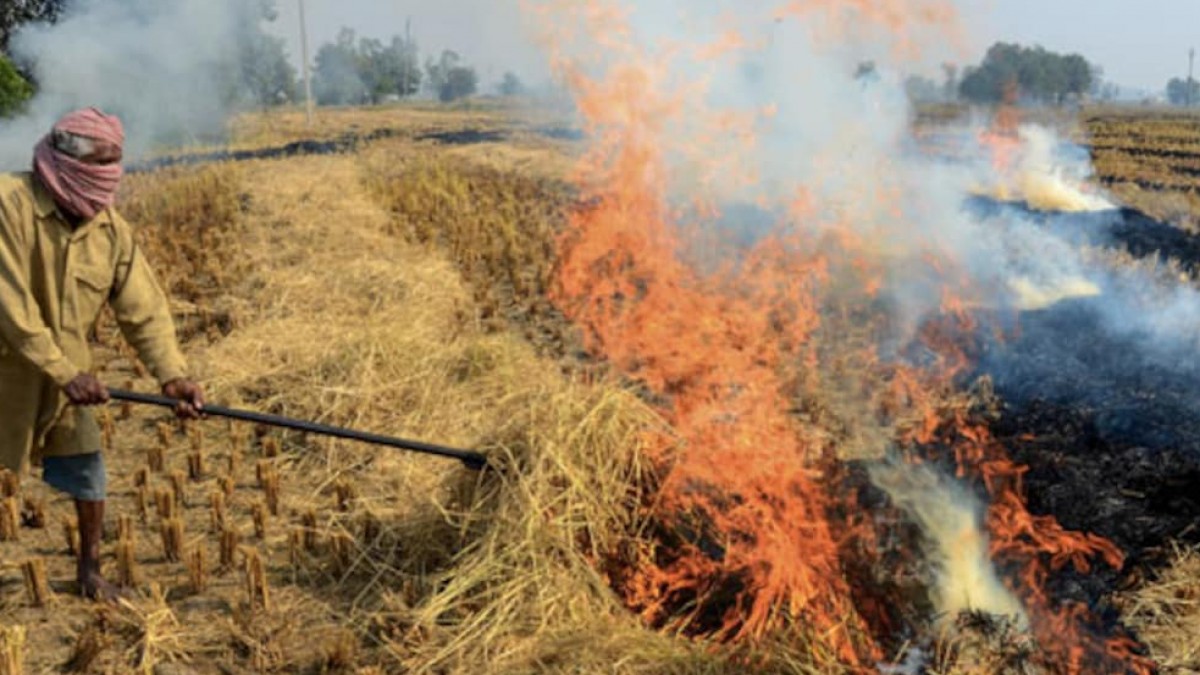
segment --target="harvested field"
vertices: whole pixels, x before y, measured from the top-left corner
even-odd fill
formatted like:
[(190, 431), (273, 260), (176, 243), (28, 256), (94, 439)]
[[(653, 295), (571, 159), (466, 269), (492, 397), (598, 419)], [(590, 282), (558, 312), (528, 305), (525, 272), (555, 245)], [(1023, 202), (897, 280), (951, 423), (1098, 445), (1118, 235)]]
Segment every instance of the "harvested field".
[[(580, 317), (563, 311), (555, 297), (562, 232), (605, 206), (583, 198), (568, 172), (582, 152), (577, 137), (555, 121), (512, 122), (504, 111), (379, 110), (326, 112), (308, 136), (296, 111), (236, 122), (234, 162), (159, 165), (129, 179), (121, 204), (170, 290), (189, 357), (217, 402), (485, 451), (500, 470), (478, 475), (455, 463), (341, 442), (208, 422), (181, 429), (153, 411), (113, 405), (108, 412), (113, 495), (105, 569), (127, 580), (131, 597), (118, 607), (97, 607), (72, 597), (69, 504), (31, 479), (19, 487), (25, 520), (16, 540), (0, 541), (0, 663), (14, 649), (28, 672), (476, 672), (833, 673), (870, 671), (866, 653), (885, 663), (919, 651), (926, 673), (1059, 672), (1045, 640), (990, 616), (964, 613), (946, 625), (933, 619), (932, 570), (912, 552), (927, 545), (912, 516), (871, 483), (867, 459), (850, 454), (873, 433), (896, 433), (935, 465), (950, 466), (956, 420), (971, 418), (1016, 461), (1030, 514), (1109, 539), (1124, 553), (1117, 565), (1050, 567), (1045, 587), (1052, 603), (1081, 602), (1099, 639), (1121, 636), (1168, 672), (1196, 670), (1195, 595), (1200, 429), (1193, 429), (1192, 370), (1118, 358), (1131, 349), (1086, 330), (1094, 316), (1086, 301), (1063, 303), (1019, 316), (1020, 338), (984, 355), (953, 389), (937, 389), (928, 404), (939, 427), (925, 435), (926, 418), (899, 419), (895, 429), (868, 430), (847, 392), (885, 382), (875, 402), (888, 407), (918, 386), (854, 350), (871, 339), (871, 303), (840, 295), (818, 332), (817, 368), (788, 370), (798, 392), (792, 412), (826, 455), (812, 470), (830, 477), (818, 493), (844, 532), (831, 559), (854, 590), (850, 616), (826, 629), (845, 632), (853, 659), (804, 621), (775, 612), (757, 640), (735, 640), (722, 632), (746, 580), (720, 566), (745, 543), (718, 535), (719, 504), (697, 497), (695, 518), (672, 519), (659, 510), (665, 458), (680, 452), (686, 420), (665, 412), (664, 395), (600, 359)], [(1037, 215), (1119, 267), (1159, 253), (1194, 278), (1193, 239), (1174, 221), (1129, 210), (1113, 214)], [(153, 388), (107, 323), (97, 333), (106, 382)], [(700, 593), (647, 570), (720, 574)], [(36, 560), (45, 568), (49, 602), (26, 579)], [(973, 473), (966, 489), (987, 498), (987, 478)], [(779, 328), (763, 323), (736, 335), (744, 341)], [(1015, 579), (1021, 564), (1012, 556), (1000, 572)], [(274, 153), (294, 142), (318, 152)], [(681, 377), (667, 393), (678, 397), (690, 384)]]

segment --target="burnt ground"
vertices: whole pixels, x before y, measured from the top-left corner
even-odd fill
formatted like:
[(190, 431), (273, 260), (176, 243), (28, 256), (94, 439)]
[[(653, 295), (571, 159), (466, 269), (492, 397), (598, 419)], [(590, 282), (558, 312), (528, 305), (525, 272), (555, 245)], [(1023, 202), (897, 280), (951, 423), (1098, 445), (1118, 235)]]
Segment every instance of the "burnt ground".
[(1200, 268), (1200, 236), (1192, 234), (1170, 224), (1156, 219), (1136, 209), (1125, 207), (1102, 211), (1071, 213), (1052, 213), (1031, 209), (1021, 203), (1001, 202), (983, 197), (972, 197), (967, 202), (967, 209), (985, 218), (1011, 214), (1029, 219), (1066, 240), (1079, 244), (1121, 247), (1140, 258), (1155, 256), (1162, 260), (1175, 259), (1191, 272)]
[(177, 166), (191, 166), (219, 162), (233, 162), (263, 159), (281, 159), (300, 156), (313, 155), (346, 154), (355, 152), (363, 145), (378, 140), (403, 136), (416, 141), (426, 141), (441, 145), (466, 145), (503, 142), (510, 139), (515, 132), (524, 132), (555, 140), (578, 141), (585, 137), (582, 131), (566, 127), (546, 126), (495, 130), (465, 129), (461, 130), (410, 133), (388, 128), (381, 128), (365, 133), (350, 133), (328, 140), (302, 140), (278, 146), (235, 151), (216, 151), (169, 156), (130, 164), (125, 168), (128, 173), (144, 173)]
[(1109, 614), (1101, 599), (1115, 588), (1142, 575), (1165, 561), (1166, 545), (1172, 541), (1200, 543), (1200, 368), (1184, 359), (1170, 362), (1151, 355), (1136, 336), (1114, 335), (1107, 327), (1092, 299), (1064, 301), (1045, 309), (1021, 314), (1019, 334), (1003, 344), (993, 344), (984, 352), (979, 374), (989, 375), (1003, 404), (993, 430), (1016, 462), (1029, 466), (1025, 481), (1029, 509), (1036, 514), (1052, 514), (1067, 528), (1096, 534), (1114, 541), (1127, 555), (1125, 568), (1118, 571), (1102, 569), (1084, 576), (1064, 572), (1053, 583), (1058, 596), (1085, 601), (1101, 614)]

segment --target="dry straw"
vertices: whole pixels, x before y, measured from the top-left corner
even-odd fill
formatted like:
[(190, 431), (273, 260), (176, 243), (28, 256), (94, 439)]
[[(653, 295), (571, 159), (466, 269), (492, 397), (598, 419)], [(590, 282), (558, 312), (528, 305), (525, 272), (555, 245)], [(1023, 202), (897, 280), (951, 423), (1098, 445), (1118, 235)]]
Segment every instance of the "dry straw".
[(35, 607), (44, 607), (52, 601), (53, 597), (47, 578), (45, 562), (42, 558), (35, 558), (22, 563), (22, 571), (27, 595), (31, 604)]
[(235, 562), (235, 558), (240, 542), (240, 536), (237, 530), (228, 527), (221, 532), (219, 546), (220, 550), (219, 557), (219, 563), (221, 571), (226, 571), (233, 568)]
[(174, 518), (177, 511), (177, 503), (174, 492), (168, 488), (159, 488), (155, 493), (155, 501), (158, 517), (163, 520)]
[(252, 517), (256, 539), (262, 540), (266, 538), (267, 523), (269, 519), (267, 506), (264, 502), (258, 501), (253, 504), (252, 509)]
[(184, 507), (188, 505), (187, 494), (187, 478), (184, 472), (180, 470), (175, 470), (170, 475), (170, 482), (173, 499), (177, 507)]
[(244, 550), (245, 565), (244, 566), (245, 586), (247, 594), (248, 603), (251, 608), (257, 607), (269, 611), (271, 605), (270, 600), (270, 595), (264, 563), (258, 550), (253, 548)]
[(136, 531), (132, 517), (122, 514), (118, 519), (116, 551), (118, 578), (118, 582), (122, 587), (131, 588), (137, 586), (140, 582), (139, 568), (136, 557)]
[(218, 533), (224, 530), (226, 526), (226, 500), (225, 493), (220, 491), (211, 493), (209, 498), (210, 506), (210, 528), (211, 532)]
[(146, 485), (141, 485), (136, 488), (135, 497), (135, 504), (139, 519), (144, 523), (148, 521), (150, 497), (149, 487)]
[(161, 540), (165, 559), (171, 562), (182, 561), (184, 537), (184, 521), (179, 518), (168, 518), (163, 521), (160, 527)]
[(78, 557), (80, 553), (80, 536), (76, 517), (63, 517), (61, 523), (64, 540), (68, 554), (72, 557)]
[(117, 540), (116, 550), (118, 577), (118, 582), (122, 587), (131, 588), (137, 586), (140, 581), (139, 570), (136, 555), (136, 541), (131, 538)]
[(1190, 672), (1200, 669), (1200, 606), (1200, 548), (1173, 545), (1170, 564), (1164, 568), (1148, 584), (1120, 596), (1119, 602), (1125, 622), (1150, 649), (1151, 654), (1164, 672)]
[(16, 497), (5, 497), (0, 502), (0, 542), (9, 541), (18, 541), (20, 534), (20, 507)]
[(188, 551), (186, 562), (190, 586), (193, 593), (198, 594), (205, 592), (208, 586), (208, 577), (209, 571), (207, 565), (205, 549), (203, 544), (197, 544)]
[(201, 482), (204, 477), (204, 456), (201, 450), (196, 450), (189, 453), (187, 458), (188, 468), (188, 476), (194, 482)]
[(162, 473), (165, 466), (165, 448), (161, 445), (157, 445), (146, 449), (147, 456), (146, 460), (148, 469), (156, 473)]
[(20, 487), (20, 480), (18, 475), (6, 469), (0, 469), (0, 498), (16, 497), (19, 493)]
[(26, 637), (26, 627), (19, 625), (0, 626), (0, 675), (24, 675), (24, 664)]

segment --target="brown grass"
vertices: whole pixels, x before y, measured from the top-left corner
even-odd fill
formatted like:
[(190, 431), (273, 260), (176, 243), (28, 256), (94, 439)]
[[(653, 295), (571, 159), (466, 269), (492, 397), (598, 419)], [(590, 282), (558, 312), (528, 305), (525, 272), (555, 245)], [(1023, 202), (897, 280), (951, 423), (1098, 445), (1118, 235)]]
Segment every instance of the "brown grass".
[(1154, 579), (1131, 592), (1124, 594), (1119, 600), (1125, 619), (1149, 648), (1157, 663), (1168, 673), (1189, 673), (1200, 672), (1200, 580), (1200, 549), (1176, 546), (1170, 564)]
[[(541, 673), (843, 673), (833, 658), (815, 651), (803, 625), (735, 653), (649, 629), (623, 608), (608, 586), (606, 563), (647, 554), (638, 500), (651, 480), (640, 439), (662, 423), (638, 397), (616, 382), (568, 375), (569, 331), (543, 299), (553, 264), (553, 240), (574, 197), (559, 179), (522, 163), (549, 151), (543, 146), (466, 152), (388, 140), (354, 157), (320, 157), (174, 170), (130, 178), (121, 208), (140, 228), (147, 253), (171, 288), (186, 335), (212, 338), (188, 341), (188, 353), (214, 401), (487, 452), (498, 470), (479, 474), (444, 460), (295, 434), (258, 436), (250, 428), (207, 423), (191, 445), (159, 414), (136, 409), (113, 420), (114, 476), (114, 509), (132, 513), (158, 493), (160, 516), (121, 526), (144, 530), (118, 553), (137, 571), (133, 601), (88, 628), (47, 627), (30, 662), (40, 672), (67, 661), (74, 644), (90, 668), (150, 672), (157, 663), (195, 661), (197, 668), (290, 672)], [(385, 111), (324, 113), (317, 136), (385, 126), (414, 130), (497, 124), (496, 112)], [(977, 640), (966, 630), (934, 645), (941, 673), (999, 671), (1022, 648), (1021, 637), (993, 631)], [(1167, 614), (1131, 604), (1149, 641), (1156, 657), (1187, 662), (1177, 643), (1187, 629), (1179, 603)], [(251, 144), (310, 137), (296, 111), (238, 121), (239, 142)], [(1177, 576), (1156, 586), (1163, 598), (1199, 573), (1184, 555)], [(203, 452), (200, 469), (187, 473), (188, 452)], [(57, 576), (68, 573), (66, 556), (56, 556)], [(209, 499), (182, 500), (188, 489)], [(122, 383), (131, 375), (115, 358)]]
[(573, 200), (573, 192), (564, 182), (529, 172), (506, 169), (478, 159), (448, 158), (431, 152), (407, 150), (384, 144), (363, 156), (364, 182), (375, 198), (387, 208), (392, 217), (386, 231), (449, 256), (469, 283), (478, 313), (490, 328), (522, 331), (528, 340), (559, 353), (564, 352), (564, 323), (547, 299), (558, 235)]

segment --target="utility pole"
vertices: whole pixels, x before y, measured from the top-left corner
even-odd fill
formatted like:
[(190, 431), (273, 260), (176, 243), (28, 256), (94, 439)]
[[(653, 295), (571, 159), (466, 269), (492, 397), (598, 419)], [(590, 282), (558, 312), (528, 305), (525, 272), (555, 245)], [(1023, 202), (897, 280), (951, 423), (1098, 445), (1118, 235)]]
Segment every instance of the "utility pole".
[(302, 59), (302, 69), (305, 89), (306, 103), (306, 119), (309, 127), (313, 126), (314, 108), (311, 79), (305, 10), (305, 0), (298, 0)]
[(411, 17), (406, 17), (405, 33), (404, 54), (403, 83), (401, 92), (401, 98), (406, 100), (410, 95), (410, 72), (412, 65), (410, 59), (415, 58), (412, 47), (411, 28)]
[(1195, 48), (1191, 48), (1189, 51), (1189, 64), (1188, 77), (1186, 87), (1186, 107), (1190, 108), (1193, 104), (1194, 82), (1194, 68)]

